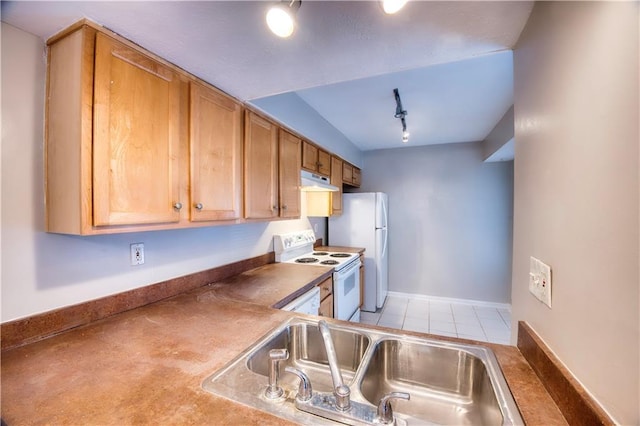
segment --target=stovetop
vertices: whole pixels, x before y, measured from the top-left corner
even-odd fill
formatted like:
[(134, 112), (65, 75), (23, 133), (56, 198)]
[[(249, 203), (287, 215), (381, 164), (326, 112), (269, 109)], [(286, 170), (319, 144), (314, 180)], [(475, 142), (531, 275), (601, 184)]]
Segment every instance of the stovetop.
[(345, 267), (360, 255), (357, 254), (340, 252), (316, 251), (312, 248), (315, 241), (315, 233), (311, 230), (306, 230), (287, 234), (280, 234), (274, 235), (274, 248), (276, 255), (276, 262), (295, 263), (305, 265), (313, 265), (332, 266), (337, 271)]

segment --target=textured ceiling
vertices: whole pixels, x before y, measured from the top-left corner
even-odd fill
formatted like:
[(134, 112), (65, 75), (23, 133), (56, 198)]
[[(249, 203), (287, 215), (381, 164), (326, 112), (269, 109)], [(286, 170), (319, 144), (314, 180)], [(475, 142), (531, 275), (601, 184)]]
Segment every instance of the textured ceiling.
[[(430, 131), (431, 139), (412, 137), (411, 143), (461, 142), (478, 139), (478, 135), (491, 129), (510, 105), (504, 105), (511, 79), (507, 77), (500, 88), (487, 72), (476, 77), (463, 64), (482, 69), (487, 62), (496, 61), (495, 79), (503, 70), (505, 55), (480, 56), (513, 48), (533, 6), (531, 1), (505, 2), (446, 2), (412, 1), (398, 15), (386, 16), (376, 1), (304, 1), (298, 13), (298, 28), (290, 39), (283, 40), (272, 35), (264, 23), (264, 12), (270, 2), (236, 1), (54, 2), (12, 2), (2, 1), (2, 20), (45, 39), (84, 16), (92, 19), (244, 101), (295, 91), (321, 115), (363, 150), (377, 148), (396, 142), (382, 139), (391, 133), (382, 127), (399, 126), (377, 118), (385, 110), (393, 112), (394, 104), (387, 92), (399, 86), (413, 134), (422, 126)], [(357, 120), (347, 120), (345, 115), (334, 111), (335, 104), (352, 112), (362, 109), (364, 102), (376, 108)], [(485, 115), (473, 117), (470, 100), (486, 104)], [(445, 117), (432, 115), (434, 104), (445, 106), (454, 112)], [(461, 128), (476, 121), (484, 121), (474, 130), (451, 134), (453, 127)], [(429, 95), (427, 89), (447, 85), (451, 85), (448, 89)], [(451, 71), (445, 66), (427, 67), (470, 59), (477, 59), (452, 65)], [(379, 93), (366, 96), (359, 95), (377, 85)], [(478, 81), (482, 87), (475, 87), (472, 81)], [(436, 130), (445, 123), (449, 127)]]

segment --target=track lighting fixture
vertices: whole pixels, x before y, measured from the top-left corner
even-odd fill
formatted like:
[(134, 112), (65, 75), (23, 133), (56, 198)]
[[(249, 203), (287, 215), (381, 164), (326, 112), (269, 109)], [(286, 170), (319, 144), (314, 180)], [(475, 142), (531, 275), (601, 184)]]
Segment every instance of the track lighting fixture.
[(269, 8), (266, 15), (266, 22), (271, 31), (276, 35), (283, 38), (289, 37), (293, 32), (296, 24), (295, 17), (296, 14), (301, 5), (301, 0), (283, 0)]
[(397, 88), (393, 90), (396, 102), (396, 111), (394, 117), (401, 119), (402, 129), (402, 142), (407, 143), (409, 139), (409, 133), (407, 130), (406, 120), (405, 118), (408, 113), (407, 111), (403, 109), (401, 100), (399, 92)]

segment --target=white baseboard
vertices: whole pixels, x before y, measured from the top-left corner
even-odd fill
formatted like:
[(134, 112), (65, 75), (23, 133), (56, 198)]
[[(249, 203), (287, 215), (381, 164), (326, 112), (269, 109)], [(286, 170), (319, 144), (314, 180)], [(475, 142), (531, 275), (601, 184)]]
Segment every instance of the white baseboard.
[(410, 299), (425, 300), (443, 303), (450, 303), (472, 305), (506, 310), (511, 311), (511, 304), (473, 300), (469, 299), (460, 299), (443, 297), (429, 296), (421, 294), (415, 294), (391, 291), (389, 291), (387, 296), (406, 298)]

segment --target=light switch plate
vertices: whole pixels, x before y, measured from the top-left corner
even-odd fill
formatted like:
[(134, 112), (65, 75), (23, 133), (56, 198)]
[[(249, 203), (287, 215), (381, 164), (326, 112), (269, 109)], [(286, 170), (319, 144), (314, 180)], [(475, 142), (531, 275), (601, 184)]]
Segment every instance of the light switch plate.
[(530, 292), (538, 299), (544, 303), (551, 309), (551, 271), (550, 266), (542, 262), (534, 257), (530, 257), (529, 289)]

